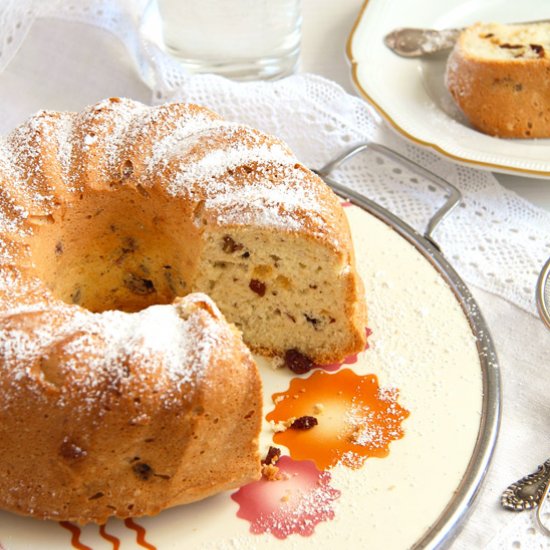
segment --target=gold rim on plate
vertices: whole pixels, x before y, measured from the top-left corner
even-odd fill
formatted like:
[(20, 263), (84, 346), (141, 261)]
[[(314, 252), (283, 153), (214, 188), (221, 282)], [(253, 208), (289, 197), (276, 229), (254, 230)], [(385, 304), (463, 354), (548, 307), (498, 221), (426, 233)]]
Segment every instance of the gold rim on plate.
[(351, 75), (353, 84), (358, 92), (377, 110), (392, 127), (409, 140), (421, 146), (429, 148), (446, 157), (454, 161), (485, 168), (500, 172), (507, 173), (513, 172), (520, 174), (527, 174), (533, 176), (550, 177), (550, 170), (534, 170), (499, 164), (474, 160), (455, 155), (449, 152), (435, 143), (423, 140), (409, 133), (396, 122), (367, 92), (362, 86), (357, 75), (359, 63), (353, 56), (352, 45), (356, 31), (365, 13), (370, 0), (365, 0), (354, 23), (346, 44), (346, 56), (351, 68)]

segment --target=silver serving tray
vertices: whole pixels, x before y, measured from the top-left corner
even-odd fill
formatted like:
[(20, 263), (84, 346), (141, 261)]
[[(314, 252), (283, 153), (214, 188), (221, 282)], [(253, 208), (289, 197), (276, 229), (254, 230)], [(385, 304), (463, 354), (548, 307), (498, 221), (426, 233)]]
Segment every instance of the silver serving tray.
[[(414, 545), (414, 549), (426, 548), (433, 549), (448, 548), (458, 531), (460, 525), (468, 514), (488, 469), (496, 443), (500, 423), (501, 397), (500, 372), (496, 353), (492, 339), (479, 307), (468, 288), (447, 260), (432, 236), (437, 226), (459, 204), (462, 197), (460, 191), (450, 183), (396, 152), (378, 143), (366, 142), (354, 147), (315, 172), (339, 195), (367, 211), (388, 225), (418, 250), (433, 266), (453, 291), (469, 323), (475, 337), (482, 371), (482, 413), (477, 439), (469, 464), (455, 493), (438, 518)], [(420, 234), (408, 224), (384, 208), (360, 194), (338, 183), (333, 174), (338, 168), (362, 151), (374, 151), (389, 158), (419, 175), (428, 179), (443, 190), (447, 195), (446, 201), (428, 222), (424, 234)]]
[[(500, 396), (499, 370), (492, 342), (478, 307), (467, 288), (441, 253), (432, 236), (437, 224), (460, 201), (460, 193), (444, 181), (383, 146), (369, 143), (352, 149), (318, 172), (336, 191), (366, 213), (365, 218), (381, 229), (397, 233), (395, 241), (402, 237), (408, 253), (409, 244), (414, 246), (414, 257), (417, 251), (435, 268), (435, 278), (440, 276), (454, 294), (461, 310), (453, 305), (453, 310), (462, 321), (468, 320), (476, 345), (468, 338), (469, 356), (474, 361), (476, 402), (475, 421), (468, 433), (468, 447), (464, 451), (459, 468), (453, 471), (452, 481), (437, 506), (428, 508), (432, 524), (427, 519), (402, 546), (417, 548), (442, 548), (449, 545), (459, 525), (471, 507), (488, 467), (495, 444), (499, 422)], [(342, 163), (365, 149), (373, 150), (407, 166), (441, 187), (449, 195), (444, 205), (429, 222), (425, 234), (421, 235), (391, 213), (351, 190), (339, 185), (333, 173)], [(165, 511), (155, 518), (109, 522), (106, 533), (120, 538), (121, 548), (134, 547), (137, 533), (141, 533), (141, 547), (149, 547), (145, 537), (151, 540), (157, 548), (173, 548), (180, 540), (193, 549), (204, 543), (206, 548), (262, 547), (262, 539), (250, 539), (245, 523), (241, 525), (229, 496), (225, 494), (183, 507)], [(105, 537), (95, 524), (81, 529), (75, 525), (35, 521), (0, 511), (0, 536), (2, 543), (11, 548), (49, 547), (53, 549), (69, 547), (75, 539), (96, 548), (105, 546)], [(369, 513), (364, 501), (355, 499), (365, 494), (365, 484), (361, 484), (362, 476), (348, 479), (347, 504), (357, 516), (351, 515), (348, 527), (362, 526), (361, 516)], [(281, 548), (287, 543), (293, 548), (334, 547), (334, 542), (346, 545), (346, 531), (331, 531), (328, 524), (325, 530), (332, 538), (298, 537), (280, 543)], [(279, 379), (278, 371), (268, 368), (264, 374), (273, 383), (272, 387), (266, 383), (268, 398), (272, 395), (272, 388), (286, 388), (289, 381), (284, 375)], [(371, 533), (367, 530), (360, 539), (348, 540), (352, 548), (367, 546)], [(397, 522), (403, 518), (386, 507), (390, 516)], [(399, 500), (410, 508), (418, 504), (409, 500)], [(452, 467), (450, 461), (441, 463), (442, 471)], [(422, 488), (423, 477), (421, 472), (415, 489)], [(384, 462), (390, 470), (401, 463)], [(393, 529), (393, 524), (379, 523), (387, 530)], [(462, 322), (460, 330), (469, 333), (468, 326)], [(418, 503), (422, 504), (423, 494), (410, 492), (418, 495)], [(219, 527), (217, 531), (211, 529), (213, 519)], [(388, 487), (384, 480), (384, 491)]]

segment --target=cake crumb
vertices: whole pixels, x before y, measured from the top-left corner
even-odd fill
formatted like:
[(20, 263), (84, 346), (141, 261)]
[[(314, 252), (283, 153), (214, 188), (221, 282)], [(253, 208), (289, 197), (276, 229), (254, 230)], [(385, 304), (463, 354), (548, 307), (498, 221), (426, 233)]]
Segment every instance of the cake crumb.
[(286, 431), (290, 426), (296, 419), (296, 417), (292, 417), (284, 421), (275, 422), (272, 420), (269, 422), (272, 428), (275, 433), (282, 432)]
[(288, 474), (281, 472), (279, 468), (275, 465), (271, 464), (264, 464), (261, 469), (263, 477), (268, 481), (277, 481), (284, 480), (288, 479)]
[(269, 364), (273, 370), (277, 370), (283, 368), (285, 365), (284, 359), (281, 357), (275, 356), (277, 357), (275, 357), (270, 358)]
[(325, 406), (321, 403), (317, 403), (313, 406), (313, 410), (314, 414), (321, 414), (324, 412)]

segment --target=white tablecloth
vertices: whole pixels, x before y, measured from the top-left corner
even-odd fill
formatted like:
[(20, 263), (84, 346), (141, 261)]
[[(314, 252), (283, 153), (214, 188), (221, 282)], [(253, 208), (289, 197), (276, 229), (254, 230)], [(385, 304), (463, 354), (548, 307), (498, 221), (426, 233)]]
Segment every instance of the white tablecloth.
[[(445, 252), (471, 287), (491, 330), (500, 359), (503, 387), (503, 410), (501, 432), (494, 459), (473, 513), (453, 544), (453, 548), (533, 548), (550, 547), (549, 541), (535, 531), (529, 514), (515, 515), (500, 509), (499, 494), (511, 482), (532, 471), (550, 455), (548, 436), (550, 432), (550, 379), (546, 370), (550, 365), (550, 334), (534, 314), (532, 295), (537, 272), (546, 256), (550, 255), (550, 214), (535, 208), (504, 192), (491, 175), (457, 167), (398, 139), (362, 103), (334, 85), (312, 77), (295, 78), (276, 85), (268, 83), (246, 89), (216, 79), (207, 85), (201, 80), (187, 82), (184, 88), (178, 89), (178, 75), (153, 90), (141, 80), (127, 46), (107, 30), (82, 22), (45, 17), (35, 21), (21, 47), (0, 74), (0, 132), (6, 132), (38, 109), (78, 110), (105, 97), (124, 96), (147, 102), (158, 102), (172, 95), (208, 104), (231, 118), (237, 118), (277, 134), (286, 139), (306, 163), (317, 166), (362, 137), (375, 137), (419, 160), (450, 179), (465, 192), (465, 211), (447, 221), (436, 236)], [(437, 202), (424, 187), (419, 190), (394, 173), (392, 167), (375, 169), (367, 164), (359, 170), (372, 196), (419, 228)], [(476, 255), (464, 245), (460, 250), (456, 243), (469, 222), (468, 211), (489, 206), (494, 212), (482, 211), (477, 220), (480, 238), (491, 238), (484, 225), (497, 222), (510, 231), (503, 242), (512, 244), (511, 253), (523, 258), (516, 264), (514, 257), (499, 259), (480, 253)], [(274, 109), (271, 94), (275, 85), (289, 108)], [(11, 32), (17, 37), (18, 29), (4, 25), (0, 27), (0, 43), (6, 44)], [(349, 184), (365, 191), (350, 175), (343, 174)], [(237, 101), (248, 96), (255, 100), (245, 107)], [(541, 247), (538, 256), (533, 241)], [(103, 11), (108, 3), (98, 2)], [(86, 13), (75, 18), (85, 21)]]

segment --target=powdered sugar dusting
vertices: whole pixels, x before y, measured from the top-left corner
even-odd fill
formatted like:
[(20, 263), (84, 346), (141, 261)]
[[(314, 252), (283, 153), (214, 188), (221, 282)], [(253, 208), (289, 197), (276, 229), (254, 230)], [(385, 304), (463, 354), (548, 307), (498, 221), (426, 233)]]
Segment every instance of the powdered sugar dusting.
[[(104, 100), (75, 115), (71, 137), (73, 142), (73, 150), (70, 163), (68, 176), (76, 183), (79, 172), (88, 170), (86, 155), (90, 154), (91, 169), (98, 172), (97, 176), (107, 181), (112, 181), (118, 172), (118, 164), (120, 164), (120, 152), (124, 143), (133, 140), (132, 129), (132, 123), (143, 118), (149, 110), (145, 105), (128, 100)], [(91, 145), (90, 140), (94, 140), (93, 149)], [(84, 153), (83, 159), (79, 156)], [(77, 171), (72, 171), (75, 167)]]
[(97, 140), (97, 136), (87, 134), (84, 138), (84, 144), (87, 146), (94, 144)]
[[(244, 125), (216, 120), (207, 121), (198, 119), (197, 123), (180, 129), (167, 137), (154, 147), (144, 178), (144, 185), (159, 168), (171, 166), (177, 175), (167, 183), (167, 190), (174, 196), (199, 196), (205, 200), (204, 210), (216, 212), (217, 223), (225, 224), (256, 224), (293, 230), (301, 230), (307, 221), (318, 227), (324, 227), (326, 223), (321, 214), (322, 207), (319, 197), (310, 181), (311, 174), (298, 167), (298, 161), (284, 144)], [(242, 174), (235, 173), (241, 166), (247, 169), (246, 186), (242, 181)]]
[[(169, 192), (176, 196), (184, 194), (196, 194), (200, 186), (200, 195), (205, 199), (205, 209), (211, 209), (219, 213), (217, 219), (219, 223), (234, 224), (241, 223), (280, 227), (297, 230), (303, 227), (303, 218), (315, 219), (318, 224), (323, 224), (318, 197), (313, 193), (307, 180), (307, 173), (294, 167), (297, 161), (278, 143), (264, 144), (251, 147), (239, 143), (228, 149), (218, 149), (207, 152), (203, 157), (192, 163), (182, 163), (175, 179), (168, 186)], [(238, 179), (243, 176), (237, 176), (232, 172), (242, 165), (254, 165), (254, 172), (249, 173), (244, 186)]]
[[(196, 305), (203, 301), (212, 311), (217, 312), (217, 308), (206, 295), (180, 299), (173, 305), (156, 305), (133, 314), (116, 311), (93, 313), (83, 309), (59, 304), (46, 310), (38, 305), (22, 307), (4, 318), (0, 332), (0, 349), (3, 359), (4, 376), (16, 386), (22, 384), (44, 386), (43, 374), (36, 364), (43, 358), (48, 359), (53, 353), (58, 359), (66, 381), (57, 404), (62, 407), (69, 392), (77, 388), (82, 394), (79, 409), (91, 409), (100, 402), (110, 388), (123, 386), (131, 375), (131, 382), (134, 393), (144, 391), (160, 392), (164, 395), (163, 404), (168, 407), (181, 401), (182, 395), (191, 398), (194, 389), (201, 381), (216, 349), (220, 348), (230, 329), (218, 323), (216, 317), (206, 313)], [(27, 321), (30, 315), (36, 317), (31, 330)]]
[[(277, 185), (266, 182), (262, 185), (252, 185), (244, 187), (239, 192), (230, 188), (213, 196), (207, 200), (207, 204), (221, 212), (218, 221), (229, 224), (236, 223), (256, 224), (279, 227), (283, 218), (286, 229), (299, 230), (303, 225), (303, 216), (306, 211), (310, 218), (322, 221), (319, 214), (317, 201), (299, 184), (304, 182), (300, 174), (288, 173), (287, 182), (288, 186), (293, 186), (293, 193), (288, 196)], [(238, 194), (240, 200), (235, 200)]]
[(74, 115), (71, 113), (63, 113), (60, 117), (57, 128), (56, 136), (57, 140), (57, 157), (59, 164), (60, 176), (61, 182), (70, 187), (75, 180), (77, 174), (73, 173), (74, 168), (71, 161), (73, 150), (73, 141), (70, 136), (73, 130)]
[[(233, 170), (240, 166), (253, 163), (268, 163), (272, 162), (284, 165), (289, 163), (289, 159), (293, 164), (297, 161), (291, 157), (276, 143), (272, 146), (266, 145), (250, 148), (245, 145), (239, 144), (228, 149), (215, 149), (208, 152), (201, 158), (191, 163), (187, 163), (182, 166), (174, 181), (168, 184), (169, 191), (175, 195), (180, 194), (182, 188), (200, 182), (207, 181), (215, 186), (216, 184), (215, 178), (224, 174), (229, 170)], [(216, 186), (213, 190), (207, 189), (213, 196), (218, 190)], [(223, 186), (230, 186), (230, 181), (224, 181)]]
[[(67, 134), (63, 130), (69, 126), (71, 117), (69, 113), (54, 113), (41, 111), (0, 141), (0, 232), (4, 235), (0, 240), (5, 240), (6, 234), (21, 236), (29, 232), (28, 227), (23, 227), (23, 222), (31, 216), (47, 216), (51, 211), (58, 185), (62, 184), (61, 177), (63, 170), (67, 171), (69, 160), (58, 155), (60, 140)], [(6, 259), (1, 255), (0, 262)]]
[(328, 234), (325, 229), (333, 220), (324, 205), (327, 200), (313, 175), (304, 169), (282, 142), (243, 125), (224, 121), (207, 109), (177, 103), (152, 108), (128, 99), (106, 99), (78, 114), (41, 111), (0, 141), (0, 343), (1, 367), (12, 384), (36, 385), (39, 394), (45, 384), (40, 362), (57, 356), (66, 380), (85, 391), (81, 406), (91, 408), (108, 386), (124, 383), (131, 368), (132, 378), (146, 386), (176, 396), (194, 386), (209, 363), (209, 359), (229, 328), (216, 322), (217, 308), (204, 296), (209, 305), (204, 309), (190, 298), (170, 306), (153, 306), (132, 315), (115, 310), (96, 314), (56, 299), (42, 282), (29, 273), (12, 267), (30, 261), (27, 243), (37, 225), (55, 223), (54, 208), (78, 197), (89, 189), (109, 189), (116, 185), (163, 186), (169, 195), (204, 202), (204, 213), (219, 224), (258, 224), (294, 232), (307, 226), (311, 234)]
[[(219, 224), (258, 224), (294, 232), (308, 226), (313, 233), (327, 235), (326, 227), (329, 219), (323, 199), (310, 173), (297, 165), (297, 161), (284, 143), (246, 126), (221, 120), (211, 112), (192, 106), (175, 104), (152, 108), (130, 100), (105, 100), (79, 113), (59, 113), (42, 111), (0, 141), (0, 179), (11, 184), (3, 186), (0, 195), (0, 231), (10, 234), (25, 232), (24, 220), (30, 215), (48, 215), (58, 193), (81, 193), (87, 184), (108, 186), (119, 178), (124, 162), (140, 161), (143, 165), (140, 172), (134, 174), (137, 183), (146, 187), (154, 182), (165, 187), (172, 196), (205, 196), (205, 212), (211, 211)], [(246, 186), (233, 172), (243, 166), (249, 173)]]
[(220, 128), (230, 128), (236, 126), (223, 120), (216, 120), (201, 114), (196, 114), (193, 116), (185, 116), (178, 119), (175, 125), (168, 134), (154, 144), (150, 155), (146, 161), (147, 167), (150, 173), (165, 165), (167, 160), (177, 155), (181, 155), (186, 149), (186, 144), (189, 148), (203, 132), (207, 131), (211, 132)]

